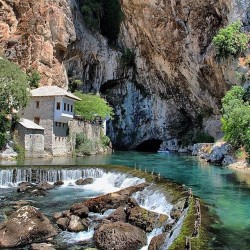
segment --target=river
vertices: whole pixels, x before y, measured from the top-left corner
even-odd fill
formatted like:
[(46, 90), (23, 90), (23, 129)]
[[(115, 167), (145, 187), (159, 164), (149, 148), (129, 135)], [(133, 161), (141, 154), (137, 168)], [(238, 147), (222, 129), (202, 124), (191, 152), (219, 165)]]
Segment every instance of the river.
[[(50, 165), (91, 165), (108, 164), (123, 165), (149, 172), (160, 173), (160, 175), (186, 186), (187, 188), (191, 187), (195, 195), (199, 196), (210, 205), (212, 211), (217, 214), (220, 220), (214, 227), (214, 231), (216, 235), (213, 244), (213, 249), (217, 249), (248, 250), (250, 245), (250, 174), (242, 172), (237, 172), (232, 170), (210, 165), (200, 161), (195, 157), (174, 154), (160, 153), (156, 154), (133, 152), (117, 152), (112, 155), (87, 157), (74, 159), (66, 158), (56, 158), (48, 160), (27, 160), (24, 165), (35, 165), (39, 164)], [(7, 162), (2, 162), (2, 164), (7, 165)]]

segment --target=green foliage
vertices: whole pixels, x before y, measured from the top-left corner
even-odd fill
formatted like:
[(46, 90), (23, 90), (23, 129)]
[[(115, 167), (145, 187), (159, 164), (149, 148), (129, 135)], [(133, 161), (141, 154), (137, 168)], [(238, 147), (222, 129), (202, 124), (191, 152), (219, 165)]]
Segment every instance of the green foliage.
[(20, 142), (19, 138), (16, 136), (15, 135), (13, 139), (14, 143), (13, 148), (16, 153), (18, 154), (17, 158), (20, 160), (25, 158), (25, 150), (23, 146)]
[(93, 141), (87, 138), (84, 133), (78, 133), (76, 136), (76, 152), (85, 155), (91, 155), (92, 152), (95, 152), (96, 147), (96, 143)]
[(135, 64), (135, 55), (134, 51), (128, 48), (126, 48), (122, 51), (121, 62), (124, 68), (126, 68), (133, 67)]
[(107, 37), (111, 43), (116, 41), (118, 37), (120, 30), (120, 26), (122, 19), (123, 14), (121, 10), (121, 6), (120, 5), (119, 0), (102, 0), (103, 8), (103, 16), (101, 20), (101, 25), (100, 27), (103, 35)]
[(181, 145), (185, 147), (193, 144), (200, 143), (214, 143), (214, 138), (210, 135), (201, 130), (191, 130), (189, 131), (181, 137)]
[(202, 132), (198, 132), (194, 137), (194, 143), (214, 143), (215, 140), (214, 139), (212, 136), (206, 133), (201, 131)]
[(110, 138), (109, 137), (105, 135), (101, 135), (101, 142), (102, 146), (107, 147), (109, 146), (110, 142)]
[(41, 77), (39, 73), (37, 72), (39, 71), (33, 70), (32, 70), (29, 75), (28, 78), (28, 80), (30, 88), (37, 88), (39, 87), (39, 83), (41, 79)]
[(82, 82), (80, 81), (82, 80), (76, 79), (75, 79), (69, 83), (69, 91), (71, 92), (75, 92), (79, 87)]
[(242, 22), (238, 21), (236, 22), (231, 24), (224, 28), (220, 29), (219, 33), (213, 38), (213, 43), (216, 47), (217, 53), (218, 58), (226, 58), (230, 56), (230, 55), (235, 56), (239, 55), (240, 54), (246, 50), (248, 45), (249, 39), (247, 35), (242, 32), (241, 31), (241, 23)]
[(0, 132), (1, 136), (0, 143), (0, 150), (4, 146), (7, 140), (7, 133), (11, 127), (11, 116), (15, 110), (19, 110), (21, 108), (26, 106), (28, 102), (29, 98), (29, 94), (27, 90), (28, 86), (28, 82), (27, 75), (22, 71), (20, 69), (16, 64), (12, 63), (6, 59), (0, 57)]
[(246, 149), (249, 155), (250, 151), (250, 107), (249, 102), (244, 100), (244, 96), (246, 92), (242, 87), (238, 86), (234, 86), (225, 96), (222, 100), (222, 104), (223, 108), (222, 110), (223, 114), (222, 119), (222, 129), (225, 134), (225, 140), (229, 141), (236, 149), (245, 146)]
[(94, 31), (101, 31), (103, 35), (109, 39), (109, 42), (116, 42), (120, 30), (120, 26), (122, 19), (122, 13), (119, 1), (117, 0), (81, 0), (80, 5), (82, 6), (81, 9), (86, 24), (88, 28)]
[(100, 29), (100, 21), (103, 13), (103, 9), (102, 2), (101, 0), (83, 0), (85, 1), (81, 1), (82, 6), (81, 9), (86, 24), (89, 29), (96, 30), (96, 31)]
[(98, 95), (90, 94), (86, 94), (79, 92), (75, 92), (74, 94), (83, 100), (75, 102), (75, 105), (74, 110), (76, 114), (87, 120), (91, 121), (95, 120), (96, 116), (100, 116), (103, 120), (104, 119), (108, 116), (112, 117), (113, 115), (113, 108), (109, 106), (105, 99), (102, 98)]

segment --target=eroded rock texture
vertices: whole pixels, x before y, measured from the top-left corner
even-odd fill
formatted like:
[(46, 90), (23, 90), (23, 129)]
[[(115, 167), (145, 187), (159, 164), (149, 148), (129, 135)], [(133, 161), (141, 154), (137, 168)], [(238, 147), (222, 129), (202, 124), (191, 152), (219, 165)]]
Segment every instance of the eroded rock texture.
[[(117, 48), (110, 47), (106, 38), (87, 29), (76, 0), (43, 0), (39, 1), (27, 0), (0, 0), (0, 43), (6, 56), (21, 65), (24, 70), (29, 71), (33, 68), (38, 70), (42, 76), (41, 85), (49, 85), (53, 84), (67, 88), (68, 81), (80, 80), (82, 90), (102, 93), (115, 108), (115, 118), (109, 125), (109, 134), (116, 148), (135, 148), (143, 142), (154, 144), (158, 147), (161, 143), (169, 148), (175, 148), (177, 140), (182, 132), (191, 128), (199, 119), (212, 114), (218, 114), (220, 107), (220, 100), (233, 77), (234, 72), (229, 68), (230, 62), (216, 63), (211, 42), (212, 38), (223, 24), (227, 23), (227, 15), (234, 12), (232, 8), (235, 1), (191, 0), (124, 0), (120, 1), (124, 16)], [(120, 60), (122, 47), (127, 47), (133, 50), (136, 56), (134, 68), (123, 68)]]

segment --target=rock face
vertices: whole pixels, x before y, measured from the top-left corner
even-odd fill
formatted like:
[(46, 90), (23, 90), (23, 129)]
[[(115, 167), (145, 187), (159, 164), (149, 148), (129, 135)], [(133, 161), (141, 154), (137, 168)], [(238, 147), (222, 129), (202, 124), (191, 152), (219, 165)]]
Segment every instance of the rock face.
[(85, 179), (80, 179), (75, 182), (76, 185), (83, 185), (92, 184), (94, 180), (92, 179), (94, 178), (87, 178)]
[(57, 234), (57, 230), (53, 227), (49, 220), (40, 212), (33, 207), (29, 206), (24, 206), (12, 214), (5, 223), (0, 225), (0, 247), (15, 247), (28, 244), (33, 242), (45, 240), (46, 238), (54, 236)]
[(129, 223), (138, 227), (146, 231), (146, 232), (150, 232), (155, 228), (163, 226), (167, 222), (168, 216), (163, 214), (160, 214), (150, 211), (147, 210), (138, 206), (136, 206), (131, 209), (130, 214), (128, 220)]
[(100, 226), (95, 232), (94, 236), (94, 240), (97, 245), (100, 249), (107, 250), (113, 249), (116, 250), (125, 250), (129, 249), (131, 250), (135, 250), (139, 249), (147, 243), (146, 234), (144, 231), (138, 228), (127, 223), (121, 222), (116, 222), (112, 223), (106, 223)]
[[(143, 142), (155, 142), (158, 147), (161, 143), (169, 148), (176, 148), (179, 135), (184, 130), (190, 129), (201, 115), (212, 113), (217, 114), (220, 108), (219, 101), (228, 87), (226, 83), (234, 79), (229, 66), (215, 63), (211, 40), (219, 28), (226, 22), (230, 7), (234, 0), (227, 1), (199, 0), (182, 1), (164, 0), (126, 0), (120, 1), (124, 16), (118, 43), (120, 47), (128, 47), (135, 51), (136, 58), (134, 68), (124, 69), (120, 63), (121, 51), (110, 48), (106, 39), (99, 34), (94, 34), (86, 28), (76, 0), (43, 0), (39, 1), (25, 0), (0, 0), (1, 11), (0, 16), (0, 43), (6, 56), (21, 65), (24, 70), (29, 71), (33, 68), (39, 71), (42, 76), (41, 85), (50, 85), (54, 84), (63, 87), (67, 87), (68, 81), (76, 79), (84, 83), (81, 87), (86, 91), (101, 92), (115, 108), (115, 118), (109, 125), (109, 135), (117, 148), (135, 148)], [(185, 129), (183, 124), (188, 125)]]

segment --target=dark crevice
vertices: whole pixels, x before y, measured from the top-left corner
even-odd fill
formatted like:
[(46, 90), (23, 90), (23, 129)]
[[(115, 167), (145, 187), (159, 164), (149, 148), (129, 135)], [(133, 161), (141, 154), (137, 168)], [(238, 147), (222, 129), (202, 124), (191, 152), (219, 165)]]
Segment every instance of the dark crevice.
[(163, 141), (158, 139), (149, 139), (151, 140), (147, 140), (143, 142), (139, 145), (136, 148), (137, 151), (144, 152), (157, 152), (159, 150), (160, 146)]

